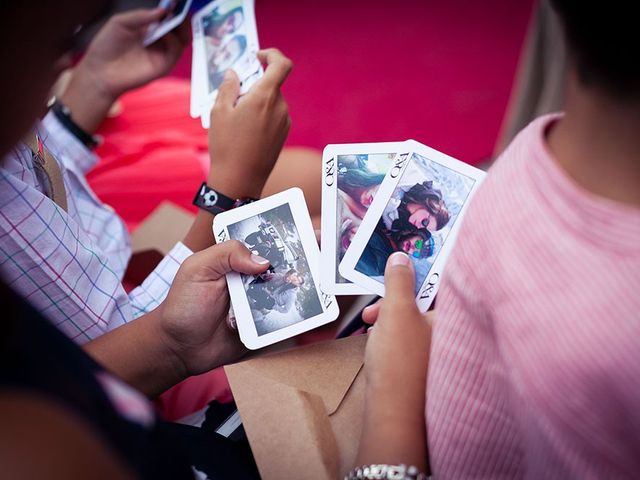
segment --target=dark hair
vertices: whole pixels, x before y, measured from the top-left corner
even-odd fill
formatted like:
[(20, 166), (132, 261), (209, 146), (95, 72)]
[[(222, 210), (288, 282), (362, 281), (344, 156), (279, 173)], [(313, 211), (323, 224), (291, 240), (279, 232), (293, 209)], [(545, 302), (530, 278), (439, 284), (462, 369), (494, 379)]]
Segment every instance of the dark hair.
[(425, 181), (421, 183), (416, 184), (404, 193), (398, 208), (407, 211), (407, 204), (412, 203), (422, 205), (436, 218), (437, 230), (443, 228), (449, 221), (450, 215), (443, 198), (441, 191), (433, 187), (433, 181)]
[(356, 198), (358, 193), (375, 185), (380, 185), (385, 177), (385, 174), (371, 172), (363, 161), (357, 159), (356, 166), (348, 166), (341, 162), (338, 164), (339, 178), (338, 188), (359, 202), (361, 198)]
[(637, 14), (633, 13), (635, 3), (627, 0), (615, 0), (604, 3), (574, 0), (551, 0), (552, 5), (558, 14), (563, 25), (566, 41), (580, 80), (584, 85), (600, 87), (613, 96), (621, 97), (631, 95), (640, 99), (640, 41), (637, 31)]

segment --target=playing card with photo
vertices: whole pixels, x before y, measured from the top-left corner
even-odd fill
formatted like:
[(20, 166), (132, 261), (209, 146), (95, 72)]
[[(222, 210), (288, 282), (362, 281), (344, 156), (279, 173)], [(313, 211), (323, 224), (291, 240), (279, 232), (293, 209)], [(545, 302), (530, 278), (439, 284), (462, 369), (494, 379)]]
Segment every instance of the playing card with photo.
[(190, 114), (192, 118), (196, 118), (202, 114), (203, 104), (206, 100), (207, 93), (206, 78), (206, 65), (204, 61), (204, 53), (201, 49), (203, 43), (195, 40), (198, 33), (194, 30), (193, 34), (192, 55), (190, 105)]
[(269, 269), (263, 274), (255, 276), (233, 272), (227, 275), (227, 283), (239, 334), (244, 345), (251, 349), (258, 349), (302, 333), (335, 320), (339, 313), (335, 297), (320, 291), (319, 276), (320, 253), (302, 190), (294, 188), (247, 205), (218, 214), (214, 219), (213, 230), (217, 243), (233, 239), (243, 242), (253, 253), (269, 260)]
[(373, 200), (375, 194), (392, 164), (397, 153), (407, 153), (405, 142), (383, 142), (381, 143), (335, 144), (327, 145), (323, 152), (322, 215), (321, 268), (321, 284), (323, 291), (337, 295), (369, 294), (368, 290), (352, 282), (340, 275), (338, 267), (357, 230)]
[(451, 250), (467, 207), (485, 175), (482, 171), (414, 141), (408, 141), (410, 154), (405, 156), (397, 155), (393, 162), (339, 267), (340, 274), (379, 295), (384, 297), (384, 271), (387, 259), (394, 251), (403, 251), (411, 257), (416, 273), (416, 300), (421, 311), (426, 311), (435, 297), (444, 265)]
[(153, 43), (181, 24), (184, 20), (191, 6), (192, 0), (161, 0), (158, 5), (159, 8), (162, 8), (168, 12), (160, 21), (151, 25), (148, 30), (143, 41), (143, 45), (147, 46)]
[[(211, 111), (216, 101), (216, 97), (208, 97), (204, 105), (200, 106), (199, 114), (201, 117), (201, 123), (204, 129), (210, 129)], [(249, 74), (243, 78), (241, 78), (240, 85), (240, 95), (243, 95), (248, 92), (253, 85), (263, 76), (263, 69), (261, 66), (258, 70)]]
[(258, 37), (252, 0), (216, 0), (200, 10), (193, 16), (192, 23), (194, 47), (198, 44), (199, 61), (204, 63), (204, 70), (201, 74), (205, 83), (205, 94), (200, 100), (200, 106), (203, 113), (215, 99), (226, 70), (233, 69), (238, 75), (241, 81), (241, 93), (246, 92), (248, 88), (245, 84), (247, 80), (262, 74), (262, 67), (256, 56), (259, 49)]

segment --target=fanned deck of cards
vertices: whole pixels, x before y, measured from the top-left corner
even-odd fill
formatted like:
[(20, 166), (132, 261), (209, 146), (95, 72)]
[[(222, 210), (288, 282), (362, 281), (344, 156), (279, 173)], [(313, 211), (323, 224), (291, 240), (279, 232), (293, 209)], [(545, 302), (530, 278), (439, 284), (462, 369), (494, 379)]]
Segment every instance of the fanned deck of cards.
[(412, 140), (406, 142), (334, 145), (327, 145), (323, 154), (322, 226), (322, 255), (321, 286), (324, 291), (338, 295), (370, 293), (384, 296), (384, 271), (387, 259), (393, 252), (404, 251), (412, 259), (416, 272), (416, 301), (421, 311), (427, 311), (436, 295), (445, 263), (453, 245), (467, 207), (485, 175), (483, 171)]
[(233, 239), (243, 242), (253, 253), (269, 260), (269, 269), (258, 277), (233, 272), (227, 275), (227, 284), (239, 334), (244, 345), (251, 349), (257, 349), (291, 337), (336, 320), (339, 312), (335, 297), (323, 292), (320, 287), (320, 252), (302, 191), (296, 187), (247, 205), (218, 214), (214, 219), (213, 230), (217, 243)]
[(246, 93), (263, 74), (263, 68), (256, 56), (259, 47), (253, 0), (217, 0), (208, 4), (196, 13), (192, 18), (193, 45), (190, 113), (193, 118), (201, 117), (201, 122), (204, 128), (210, 128), (210, 113), (215, 101), (226, 70), (233, 69), (240, 78), (241, 94)]

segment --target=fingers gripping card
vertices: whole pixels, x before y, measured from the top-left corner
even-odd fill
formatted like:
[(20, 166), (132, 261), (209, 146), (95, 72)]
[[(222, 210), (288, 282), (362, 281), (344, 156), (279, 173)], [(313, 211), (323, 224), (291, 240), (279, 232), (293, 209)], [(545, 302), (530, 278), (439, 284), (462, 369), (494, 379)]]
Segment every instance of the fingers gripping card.
[(339, 313), (335, 297), (320, 290), (319, 277), (320, 253), (302, 191), (296, 187), (250, 204), (219, 214), (215, 217), (213, 227), (216, 241), (239, 240), (253, 253), (269, 260), (269, 269), (259, 276), (246, 275), (233, 272), (227, 275), (228, 288), (241, 340), (249, 349), (258, 349), (302, 333), (335, 320)]

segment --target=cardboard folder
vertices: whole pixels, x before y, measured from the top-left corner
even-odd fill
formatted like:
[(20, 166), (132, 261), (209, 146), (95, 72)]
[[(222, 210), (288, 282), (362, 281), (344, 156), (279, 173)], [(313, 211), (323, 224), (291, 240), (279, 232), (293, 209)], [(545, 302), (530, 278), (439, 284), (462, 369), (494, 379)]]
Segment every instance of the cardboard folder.
[(354, 465), (362, 426), (362, 416), (364, 405), (364, 376), (361, 371), (363, 364), (366, 336), (353, 336), (261, 356), (225, 368), (244, 427), (262, 478), (267, 479), (334, 479), (343, 477)]

